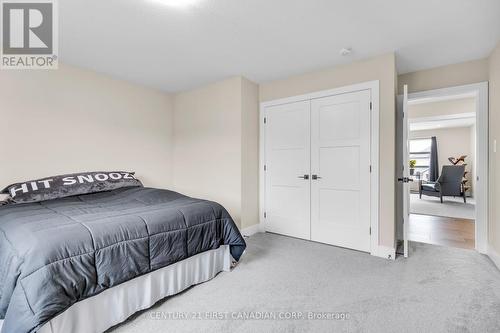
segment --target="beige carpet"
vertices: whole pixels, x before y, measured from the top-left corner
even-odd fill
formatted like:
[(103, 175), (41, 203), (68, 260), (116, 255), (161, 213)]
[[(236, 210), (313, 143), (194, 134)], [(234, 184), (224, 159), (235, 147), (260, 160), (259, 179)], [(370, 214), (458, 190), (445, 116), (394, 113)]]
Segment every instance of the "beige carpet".
[(420, 200), (418, 194), (412, 193), (410, 196), (410, 212), (413, 214), (418, 214), (439, 216), (468, 219), (475, 219), (475, 200), (472, 198), (467, 198), (467, 203), (463, 203), (463, 198), (457, 197), (445, 197), (442, 205), (439, 198), (437, 197), (422, 196)]
[[(233, 271), (220, 273), (212, 280), (191, 288), (179, 295), (170, 298), (151, 309), (139, 314), (125, 324), (114, 329), (112, 333), (167, 333), (204, 332), (224, 333), (335, 332), (406, 333), (419, 332), (500, 332), (500, 272), (488, 258), (474, 251), (416, 243), (411, 244), (412, 256), (407, 259), (399, 257), (394, 261), (373, 257), (368, 254), (327, 245), (270, 234), (256, 234), (248, 239), (248, 248), (240, 263)], [(307, 318), (308, 313), (340, 315), (336, 318)], [(276, 318), (263, 317), (267, 314)], [(348, 316), (340, 319), (342, 313)]]

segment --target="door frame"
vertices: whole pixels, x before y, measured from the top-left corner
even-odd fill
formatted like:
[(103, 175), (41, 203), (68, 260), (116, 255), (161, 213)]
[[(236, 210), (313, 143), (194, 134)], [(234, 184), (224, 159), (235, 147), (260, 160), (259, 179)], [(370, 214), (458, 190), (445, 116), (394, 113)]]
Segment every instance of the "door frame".
[(380, 99), (379, 94), (380, 88), (380, 84), (379, 80), (375, 80), (327, 90), (320, 91), (294, 96), (267, 101), (260, 103), (259, 119), (259, 218), (261, 231), (266, 231), (265, 202), (266, 175), (265, 168), (266, 163), (265, 158), (265, 133), (266, 111), (267, 107), (314, 99), (367, 90), (371, 90), (371, 101), (372, 105), (371, 114), (371, 135), (370, 139), (371, 143), (370, 148), (371, 167), (370, 186), (370, 226), (371, 230), (370, 239), (370, 254), (376, 256), (393, 259), (395, 250), (379, 244), (380, 235), (379, 234), (379, 208), (380, 204), (379, 197), (379, 147), (380, 135), (379, 131), (380, 115)]
[(489, 188), (488, 184), (489, 178), (489, 82), (481, 82), (479, 83), (457, 86), (417, 92), (409, 93), (408, 98), (409, 104), (417, 102), (420, 103), (444, 100), (448, 98), (467, 97), (476, 97), (476, 184), (475, 190), (476, 208), (475, 233), (475, 250), (486, 255), (488, 248), (488, 226), (489, 204)]

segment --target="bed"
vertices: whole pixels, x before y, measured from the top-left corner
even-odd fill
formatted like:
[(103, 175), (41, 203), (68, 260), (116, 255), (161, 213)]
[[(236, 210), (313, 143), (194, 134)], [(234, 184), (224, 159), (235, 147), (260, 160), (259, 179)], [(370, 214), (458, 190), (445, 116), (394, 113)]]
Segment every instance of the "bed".
[(229, 269), (232, 260), (238, 261), (247, 245), (227, 211), (215, 202), (188, 197), (173, 191), (134, 186), (29, 203), (9, 204), (0, 207), (0, 322), (2, 333), (25, 333), (30, 332), (53, 333), (101, 332), (125, 320), (135, 312), (149, 307), (162, 298), (175, 294), (192, 285), (208, 280), (221, 271)]

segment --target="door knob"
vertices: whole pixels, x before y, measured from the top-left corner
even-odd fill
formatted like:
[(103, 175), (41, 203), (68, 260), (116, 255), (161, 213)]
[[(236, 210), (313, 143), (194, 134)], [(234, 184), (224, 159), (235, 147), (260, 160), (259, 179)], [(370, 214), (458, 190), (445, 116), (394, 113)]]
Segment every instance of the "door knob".
[(307, 174), (302, 175), (304, 176), (298, 176), (298, 178), (299, 178), (307, 180), (309, 179), (309, 175)]

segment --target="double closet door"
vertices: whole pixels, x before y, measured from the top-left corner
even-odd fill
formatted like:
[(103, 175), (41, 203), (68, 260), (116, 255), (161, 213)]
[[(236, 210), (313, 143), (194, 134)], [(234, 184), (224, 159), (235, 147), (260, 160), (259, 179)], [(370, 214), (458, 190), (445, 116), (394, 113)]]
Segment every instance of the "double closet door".
[(369, 252), (370, 248), (370, 126), (370, 108), (371, 94), (369, 90), (355, 92), (268, 107), (264, 110), (266, 119), (265, 130), (265, 225), (267, 231)]

